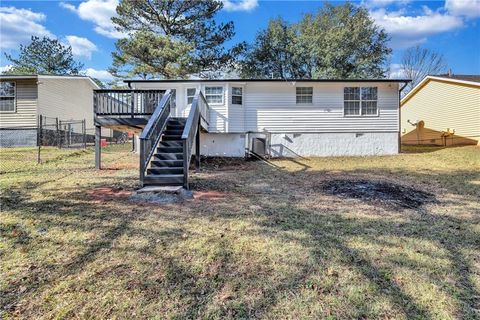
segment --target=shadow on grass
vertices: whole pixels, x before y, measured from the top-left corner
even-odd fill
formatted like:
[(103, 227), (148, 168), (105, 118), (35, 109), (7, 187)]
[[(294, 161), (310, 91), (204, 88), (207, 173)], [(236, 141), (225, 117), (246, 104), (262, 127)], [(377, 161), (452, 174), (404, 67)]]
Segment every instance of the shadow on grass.
[[(467, 260), (462, 251), (480, 247), (480, 236), (475, 230), (473, 226), (480, 223), (480, 217), (476, 216), (470, 219), (445, 215), (431, 214), (425, 205), (435, 204), (440, 207), (453, 204), (461, 205), (460, 199), (454, 203), (437, 199), (434, 194), (413, 187), (409, 181), (421, 180), (431, 183), (437, 183), (453, 194), (473, 202), (480, 193), (480, 186), (476, 185), (471, 186), (469, 182), (480, 178), (478, 172), (459, 170), (450, 174), (398, 172), (394, 175), (404, 180), (402, 184), (392, 183), (392, 172), (379, 169), (370, 171), (357, 171), (347, 174), (333, 174), (326, 172), (288, 172), (264, 166), (262, 174), (248, 177), (250, 183), (259, 181), (268, 182), (265, 192), (253, 192), (245, 191), (249, 183), (242, 184), (236, 191), (249, 198), (249, 202), (254, 205), (258, 204), (263, 208), (256, 213), (263, 215), (263, 219), (259, 219), (260, 231), (256, 232), (256, 236), (285, 237), (285, 241), (300, 241), (287, 236), (293, 233), (308, 234), (307, 241), (301, 242), (303, 248), (311, 252), (319, 265), (326, 259), (325, 250), (341, 252), (346, 262), (357, 269), (376, 286), (378, 294), (385, 296), (395, 305), (401, 309), (407, 318), (435, 319), (437, 315), (433, 313), (432, 307), (421, 304), (416, 296), (406, 293), (389, 274), (391, 270), (378, 267), (360, 251), (350, 246), (347, 240), (358, 235), (370, 243), (377, 243), (384, 237), (399, 238), (406, 237), (410, 239), (440, 244), (447, 251), (451, 270), (454, 274), (455, 283), (452, 288), (442, 279), (425, 279), (441, 288), (457, 303), (458, 312), (452, 316), (465, 319), (473, 319), (477, 316), (480, 303), (480, 294), (471, 279), (478, 274), (473, 272), (472, 262)], [(309, 277), (309, 268), (306, 267), (265, 293), (264, 299), (256, 302), (252, 309), (261, 314), (266, 313), (273, 308), (287, 288), (298, 287)], [(356, 204), (382, 207), (388, 214), (382, 219), (346, 218), (344, 210), (353, 211)], [(377, 196), (385, 193), (389, 187), (391, 192), (398, 192), (384, 202), (378, 202), (374, 194), (364, 194), (362, 190), (356, 194), (348, 193), (352, 189), (338, 190), (339, 183), (343, 186), (370, 183), (375, 184)], [(325, 196), (326, 193), (333, 200), (327, 207), (327, 213), (321, 210), (306, 210), (301, 204), (306, 197)], [(223, 190), (229, 176), (215, 176), (216, 182), (204, 177), (194, 182), (195, 188), (202, 189), (206, 185), (208, 189)], [(403, 214), (408, 221), (398, 226), (388, 216), (392, 214)], [(370, 317), (362, 313), (367, 305), (351, 305), (352, 309), (358, 310), (354, 317)], [(345, 204), (339, 209), (334, 209), (334, 202), (342, 201), (346, 198), (354, 199), (355, 203)], [(421, 269), (421, 266), (410, 260), (410, 269), (415, 270)], [(303, 194), (298, 197), (285, 197), (288, 192)], [(459, 185), (445, 185), (444, 181), (458, 181)], [(373, 172), (376, 177), (371, 180), (363, 180)], [(407, 191), (413, 197), (404, 198)], [(268, 194), (275, 194), (267, 201)], [(333, 184), (335, 190), (330, 189)]]
[[(140, 313), (143, 306), (156, 299), (170, 299), (176, 318), (194, 318), (207, 315), (213, 318), (262, 317), (273, 311), (289, 293), (308, 287), (309, 278), (337, 254), (343, 266), (356, 270), (374, 287), (375, 295), (385, 298), (408, 318), (435, 319), (432, 307), (421, 303), (415, 296), (407, 292), (391, 275), (392, 267), (379, 265), (363, 250), (352, 247), (350, 240), (356, 236), (368, 243), (388, 246), (384, 238), (406, 238), (438, 244), (448, 253), (448, 258), (455, 281), (452, 286), (430, 276), (425, 280), (439, 287), (458, 304), (458, 318), (475, 319), (479, 294), (472, 281), (473, 267), (461, 251), (480, 246), (478, 234), (470, 226), (478, 222), (477, 217), (471, 220), (445, 215), (431, 214), (428, 205), (435, 203), (439, 206), (447, 205), (443, 200), (408, 183), (418, 180), (440, 183), (444, 180), (465, 178), (476, 179), (476, 173), (459, 171), (444, 177), (428, 173), (394, 172), (395, 177), (405, 179), (404, 184), (396, 184), (384, 177), (393, 178), (390, 171), (374, 170), (375, 177), (367, 181), (388, 181), (394, 192), (409, 191), (427, 196), (428, 201), (409, 206), (407, 200), (399, 206), (380, 206), (379, 210), (385, 214), (381, 219), (347, 216), (357, 206), (379, 207), (373, 196), (353, 197), (335, 192), (326, 192), (325, 186), (334, 181), (364, 181), (371, 171), (357, 171), (348, 175), (311, 171), (291, 173), (257, 163), (247, 164), (246, 170), (215, 172), (201, 176), (194, 176), (193, 189), (200, 190), (228, 191), (232, 196), (224, 200), (188, 202), (183, 207), (171, 206), (160, 210), (151, 205), (135, 204), (125, 200), (116, 200), (115, 206), (110, 202), (94, 202), (85, 195), (86, 187), (57, 190), (60, 196), (46, 200), (36, 200), (29, 197), (32, 190), (45, 184), (21, 186), (4, 195), (9, 209), (23, 219), (34, 219), (38, 224), (73, 232), (96, 230), (99, 235), (87, 242), (69, 240), (59, 246), (72, 245), (79, 251), (69, 259), (60, 264), (40, 262), (21, 279), (12, 279), (6, 288), (0, 292), (2, 309), (12, 313), (23, 300), (39, 296), (57, 283), (67, 278), (73, 278), (109, 252), (124, 251), (135, 257), (143, 257), (147, 266), (143, 274), (129, 276), (125, 286), (125, 290), (136, 290), (143, 298), (136, 307)], [(188, 263), (188, 257), (176, 256), (182, 251), (168, 250), (169, 246), (182, 243), (197, 230), (185, 226), (193, 221), (203, 225), (215, 223), (222, 225), (229, 221), (242, 222), (242, 217), (251, 220), (257, 228), (246, 230), (249, 235), (266, 239), (280, 239), (283, 243), (295, 242), (311, 256), (311, 261), (295, 265), (295, 272), (268, 277), (260, 269), (265, 266), (255, 265), (253, 270), (245, 271), (235, 256), (243, 254), (234, 250), (235, 234), (230, 238), (219, 236), (207, 241), (215, 251), (199, 272)], [(349, 301), (348, 311), (338, 317), (369, 318), (377, 316), (370, 308), (368, 301)], [(11, 233), (22, 226), (4, 224), (1, 230), (3, 234), (24, 238), (25, 242), (15, 240), (13, 244), (15, 251), (28, 246), (36, 236), (23, 229), (15, 235)], [(227, 292), (226, 286), (232, 283), (254, 289), (257, 294), (238, 296)], [(135, 224), (146, 220), (153, 224), (158, 220), (167, 221), (176, 227), (141, 228)], [(137, 246), (114, 246), (116, 241), (127, 234), (144, 244)], [(109, 185), (118, 186), (119, 178), (103, 176), (101, 182), (89, 185), (88, 190)], [(472, 190), (467, 196), (462, 191), (468, 181), (464, 179), (461, 186), (446, 186), (447, 190), (463, 197), (474, 196), (479, 189)], [(413, 260), (403, 264), (414, 271), (423, 267)], [(310, 199), (320, 199), (310, 208), (304, 204)], [(391, 215), (404, 215), (401, 223), (395, 222)], [(251, 215), (245, 213), (245, 208), (259, 206)], [(135, 261), (122, 261), (129, 267)], [(234, 199), (242, 199), (242, 204), (234, 203)], [(196, 256), (193, 248), (188, 254)], [(35, 241), (48, 242), (48, 238)], [(297, 234), (306, 235), (302, 237), (291, 236)], [(395, 266), (399, 261), (389, 261)]]

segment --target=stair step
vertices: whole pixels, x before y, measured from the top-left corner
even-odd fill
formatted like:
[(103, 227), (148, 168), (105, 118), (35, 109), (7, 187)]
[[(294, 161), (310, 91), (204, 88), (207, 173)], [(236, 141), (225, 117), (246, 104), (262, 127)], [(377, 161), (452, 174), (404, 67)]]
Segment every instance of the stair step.
[(184, 126), (186, 124), (186, 120), (178, 120), (172, 119), (174, 120), (169, 120), (167, 124), (168, 125), (178, 125), (176, 126), (180, 125)]
[(183, 160), (167, 160), (153, 159), (151, 162), (151, 166), (152, 168), (163, 167), (183, 167)]
[(183, 149), (183, 142), (182, 140), (174, 141), (176, 140), (173, 140), (169, 141), (162, 141), (159, 143), (159, 147), (179, 147)]
[(154, 159), (157, 160), (183, 160), (183, 153), (158, 153), (154, 154)]
[(183, 167), (160, 167), (156, 168), (151, 168), (147, 169), (147, 174), (159, 175), (164, 174), (183, 174)]
[(146, 175), (144, 179), (144, 185), (183, 185), (183, 178), (184, 178), (183, 174), (167, 174), (163, 175)]
[(164, 134), (167, 135), (171, 135), (182, 136), (183, 132), (183, 130), (172, 130), (168, 129), (164, 131)]
[(163, 135), (162, 137), (162, 141), (177, 141), (181, 140), (181, 135)]
[(167, 124), (166, 130), (179, 130), (183, 131), (185, 126), (186, 125), (177, 125)]
[(161, 146), (157, 148), (157, 153), (183, 153), (183, 146)]

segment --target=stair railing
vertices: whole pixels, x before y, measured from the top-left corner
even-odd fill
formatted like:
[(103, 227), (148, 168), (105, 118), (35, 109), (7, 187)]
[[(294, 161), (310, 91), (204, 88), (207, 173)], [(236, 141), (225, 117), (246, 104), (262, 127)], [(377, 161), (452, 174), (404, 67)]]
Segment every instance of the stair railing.
[(143, 188), (145, 173), (147, 168), (161, 138), (162, 134), (166, 127), (174, 101), (171, 90), (167, 90), (160, 101), (142, 132), (140, 136), (140, 181)]
[[(195, 140), (196, 144), (197, 157), (199, 156), (200, 144), (199, 133), (200, 127), (208, 131), (209, 121), (209, 106), (203, 94), (200, 90), (197, 90), (192, 103), (188, 118), (182, 134), (183, 146), (184, 179), (184, 188), (189, 189), (189, 174), (188, 170), (192, 154), (192, 148)], [(199, 158), (197, 158), (197, 167), (199, 163)]]

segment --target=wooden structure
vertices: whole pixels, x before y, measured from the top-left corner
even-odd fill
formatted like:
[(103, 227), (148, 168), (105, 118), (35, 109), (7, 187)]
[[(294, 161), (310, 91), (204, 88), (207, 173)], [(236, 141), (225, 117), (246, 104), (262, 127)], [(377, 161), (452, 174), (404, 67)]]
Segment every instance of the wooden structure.
[(172, 112), (175, 108), (175, 94), (170, 90), (94, 90), (94, 104), (96, 135), (95, 163), (97, 168), (101, 169), (101, 152), (100, 143), (102, 127), (125, 131), (134, 131), (140, 134), (140, 157), (139, 174), (141, 185), (170, 186), (182, 186), (187, 189), (189, 188), (189, 176), (188, 171), (193, 153), (191, 149), (195, 148), (196, 167), (199, 168), (200, 162), (200, 130), (208, 131), (209, 107), (201, 91), (197, 91), (193, 100), (188, 117), (172, 117)]

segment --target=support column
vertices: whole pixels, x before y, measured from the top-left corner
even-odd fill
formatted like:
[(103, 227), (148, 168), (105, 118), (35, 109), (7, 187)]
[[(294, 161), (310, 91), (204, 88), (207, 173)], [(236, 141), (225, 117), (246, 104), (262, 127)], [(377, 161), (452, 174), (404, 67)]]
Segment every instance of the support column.
[(101, 169), (101, 126), (95, 126), (95, 165), (96, 169)]
[(199, 124), (196, 135), (195, 146), (196, 153), (195, 158), (195, 166), (197, 173), (200, 169), (200, 124)]

